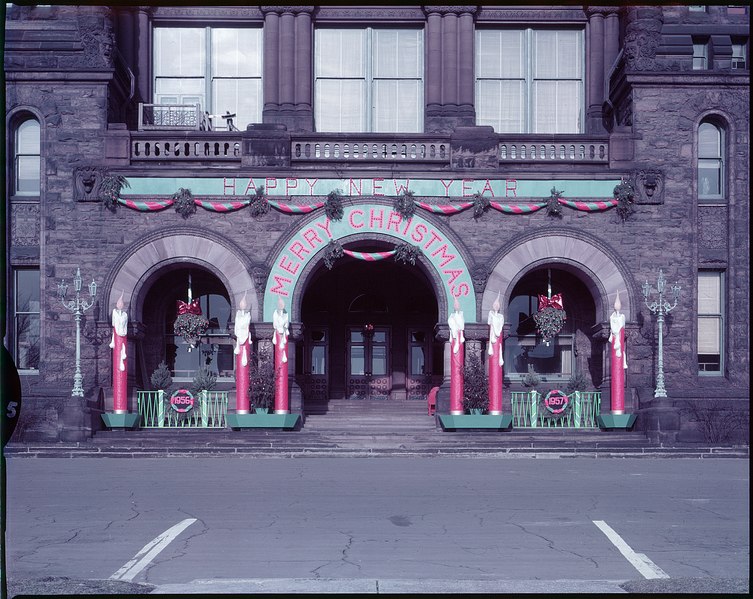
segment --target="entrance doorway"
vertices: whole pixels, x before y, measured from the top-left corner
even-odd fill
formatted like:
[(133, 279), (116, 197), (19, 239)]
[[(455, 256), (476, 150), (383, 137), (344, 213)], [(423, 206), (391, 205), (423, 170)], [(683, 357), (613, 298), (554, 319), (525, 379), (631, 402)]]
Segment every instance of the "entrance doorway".
[[(304, 327), (304, 341), (296, 358), (297, 372), (306, 403), (319, 403), (331, 400), (382, 399), (387, 400), (406, 399), (425, 400), (433, 382), (441, 382), (443, 371), (443, 344), (434, 340), (433, 330), (438, 320), (438, 305), (429, 279), (420, 266), (403, 265), (392, 261), (366, 262), (345, 256), (337, 261), (332, 271), (321, 265), (310, 275), (302, 300), (301, 316)], [(364, 252), (382, 251), (390, 247), (375, 241), (348, 244), (348, 248)]]

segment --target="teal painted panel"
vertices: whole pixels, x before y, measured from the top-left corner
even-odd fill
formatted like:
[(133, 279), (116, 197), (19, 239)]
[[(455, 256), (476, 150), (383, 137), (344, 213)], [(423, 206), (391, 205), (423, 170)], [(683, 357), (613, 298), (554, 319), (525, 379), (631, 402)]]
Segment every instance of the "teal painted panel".
[(620, 183), (620, 179), (598, 180), (578, 179), (532, 180), (468, 178), (424, 179), (380, 177), (328, 179), (296, 177), (218, 178), (205, 178), (171, 177), (163, 178), (141, 177), (128, 177), (130, 188), (124, 188), (123, 194), (144, 196), (171, 195), (181, 188), (190, 189), (194, 196), (253, 196), (261, 185), (270, 197), (291, 196), (302, 198), (326, 195), (336, 189), (346, 197), (394, 197), (408, 190), (421, 197), (458, 198), (471, 198), (476, 192), (490, 198), (509, 201), (524, 198), (540, 200), (549, 196), (553, 187), (562, 192), (564, 198), (587, 198), (612, 199), (614, 187)]
[[(409, 220), (405, 220), (389, 206), (374, 204), (360, 204), (344, 207), (344, 215), (341, 221), (330, 221), (323, 212), (313, 219), (305, 221), (288, 240), (280, 254), (275, 258), (268, 280), (264, 298), (264, 321), (270, 322), (277, 307), (278, 298), (282, 298), (286, 309), (290, 312), (290, 300), (297, 285), (301, 274), (312, 260), (318, 259), (331, 239), (335, 239), (345, 246), (348, 237), (358, 234), (375, 233), (393, 238), (396, 244), (404, 242), (419, 246), (443, 283), (448, 309), (448, 318), (457, 297), (466, 323), (476, 323), (476, 309), (473, 285), (469, 269), (461, 254), (443, 231), (417, 213)], [(296, 320), (300, 315), (291, 315), (291, 321)]]
[(291, 429), (295, 427), (300, 417), (300, 414), (262, 414), (257, 413), (253, 414), (227, 414), (227, 424), (232, 428), (274, 428)]

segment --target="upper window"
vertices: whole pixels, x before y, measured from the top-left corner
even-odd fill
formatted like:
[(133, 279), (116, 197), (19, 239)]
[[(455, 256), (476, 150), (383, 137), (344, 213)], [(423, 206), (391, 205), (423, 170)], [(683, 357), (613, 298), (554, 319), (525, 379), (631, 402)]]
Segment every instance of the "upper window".
[(723, 271), (698, 271), (698, 287), (697, 310), (698, 316), (697, 345), (699, 372), (706, 374), (721, 374), (723, 370), (723, 336), (724, 324)]
[(14, 359), (18, 370), (35, 370), (39, 369), (40, 347), (40, 275), (39, 269), (27, 268), (29, 269), (15, 269), (13, 281), (13, 303), (14, 315), (13, 338)]
[(40, 124), (34, 119), (28, 119), (21, 122), (15, 130), (13, 153), (13, 172), (12, 195), (40, 196), (40, 189), (41, 159), (40, 154)]
[(498, 133), (582, 133), (584, 104), (584, 62), (583, 33), (579, 30), (530, 29), (481, 29), (476, 31), (476, 101), (477, 125), (491, 125)]
[(731, 68), (735, 70), (747, 70), (747, 40), (739, 38), (732, 38), (732, 51)]
[(691, 12), (702, 12), (706, 13), (707, 9), (706, 5), (690, 5), (687, 9)]
[(692, 61), (693, 70), (706, 70), (709, 66), (709, 49), (708, 40), (705, 39), (693, 38), (693, 63)]
[[(154, 102), (158, 104), (199, 104), (202, 110), (212, 115), (235, 114), (234, 124), (242, 130), (250, 123), (261, 121), (262, 107), (262, 30), (258, 28), (154, 28)], [(224, 125), (219, 118), (214, 118), (213, 127), (219, 129)]]
[(336, 132), (421, 132), (423, 128), (423, 55), (423, 31), (411, 29), (324, 29), (316, 29), (314, 66), (315, 86), (315, 123), (317, 131)]
[(703, 121), (700, 125), (698, 132), (698, 163), (697, 167), (698, 179), (698, 199), (722, 200), (724, 196), (724, 133), (721, 128), (709, 121)]

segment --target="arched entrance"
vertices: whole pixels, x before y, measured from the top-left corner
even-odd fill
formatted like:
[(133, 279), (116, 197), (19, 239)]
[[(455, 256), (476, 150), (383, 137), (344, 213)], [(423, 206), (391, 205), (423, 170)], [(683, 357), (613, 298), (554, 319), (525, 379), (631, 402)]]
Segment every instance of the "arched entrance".
[[(438, 303), (430, 280), (420, 265), (405, 265), (392, 261), (366, 262), (345, 256), (337, 261), (331, 271), (320, 262), (307, 278), (301, 304), (304, 339), (296, 361), (299, 379), (307, 406), (333, 399), (425, 399), (432, 385), (441, 382), (443, 365), (443, 343), (434, 341), (433, 329), (438, 321)], [(387, 242), (371, 240), (350, 242), (347, 248), (363, 252), (376, 252), (391, 248)]]
[[(171, 372), (175, 382), (190, 382), (200, 368), (206, 368), (217, 375), (219, 383), (232, 383), (234, 374), (233, 344), (230, 336), (231, 308), (229, 293), (217, 276), (201, 266), (177, 263), (163, 268), (152, 274), (146, 282), (143, 303), (143, 314), (144, 336), (141, 343), (144, 359), (144, 366), (147, 377), (163, 359)], [(173, 325), (177, 316), (177, 301), (187, 302), (189, 283), (191, 288), (191, 297), (199, 302), (203, 317), (209, 321), (209, 327), (195, 348), (184, 339), (174, 333)]]

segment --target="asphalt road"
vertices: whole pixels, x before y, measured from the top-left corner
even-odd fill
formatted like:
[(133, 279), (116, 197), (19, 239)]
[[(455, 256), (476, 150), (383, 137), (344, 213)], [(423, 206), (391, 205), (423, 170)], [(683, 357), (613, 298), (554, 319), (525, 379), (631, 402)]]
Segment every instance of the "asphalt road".
[(615, 592), (624, 581), (664, 584), (685, 580), (749, 579), (749, 460), (622, 459), (594, 460), (556, 459), (389, 458), (221, 459), (214, 458), (126, 459), (9, 459), (7, 463), (6, 571), (10, 589), (29, 589), (29, 581), (69, 579), (100, 581), (115, 593), (117, 585), (146, 584), (160, 593), (269, 591), (444, 592)]

